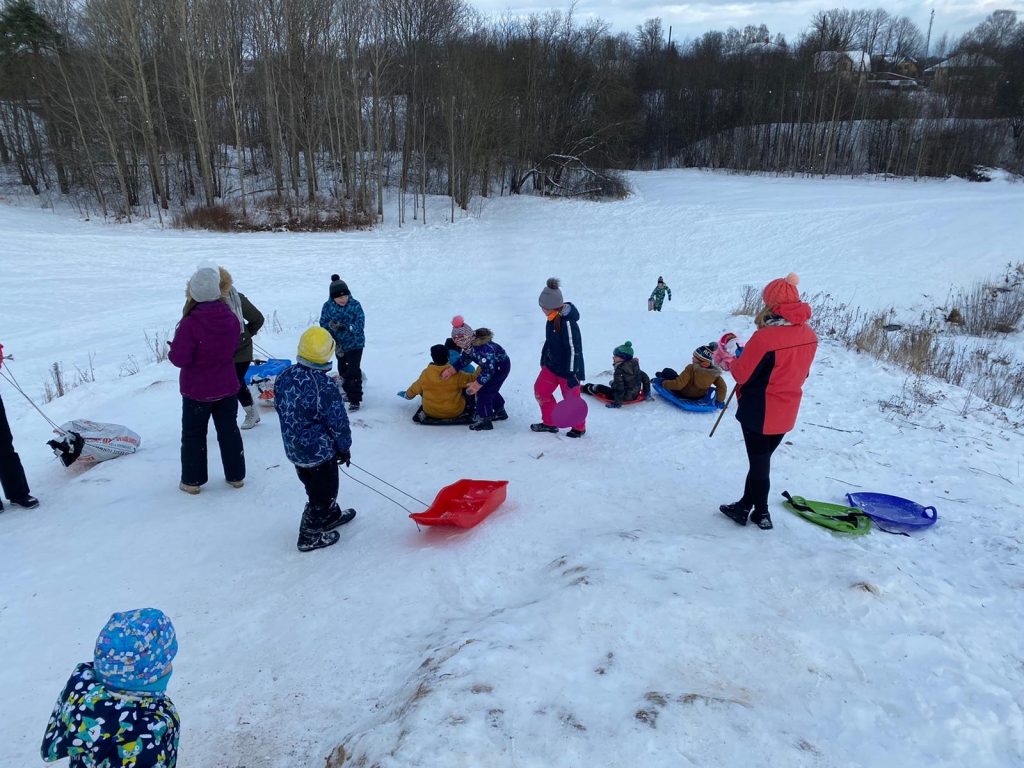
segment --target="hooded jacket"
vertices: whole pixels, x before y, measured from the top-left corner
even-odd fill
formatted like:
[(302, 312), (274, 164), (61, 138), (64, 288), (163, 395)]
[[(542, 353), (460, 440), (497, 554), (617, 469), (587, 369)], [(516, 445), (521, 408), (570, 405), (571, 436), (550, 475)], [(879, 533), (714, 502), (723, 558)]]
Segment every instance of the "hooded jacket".
[(464, 413), (467, 401), (463, 393), (464, 388), (476, 379), (475, 375), (459, 372), (445, 381), (440, 376), (449, 366), (430, 364), (421, 374), (415, 383), (406, 390), (406, 399), (414, 399), (417, 395), (422, 396), (423, 411), (428, 417), (436, 419), (455, 419)]
[(562, 313), (553, 320), (547, 320), (546, 337), (541, 356), (541, 366), (547, 368), (557, 376), (564, 379), (575, 379), (577, 383), (586, 379), (581, 337), (578, 325), (580, 314), (577, 308), (571, 303), (566, 303)]
[(365, 348), (365, 316), (360, 303), (351, 295), (345, 306), (341, 306), (331, 299), (323, 304), (319, 325), (330, 332), (336, 343), (336, 354), (340, 355), (348, 351)]
[(615, 366), (613, 374), (612, 388), (615, 402), (619, 404), (637, 399), (642, 391), (647, 396), (650, 392), (650, 380), (648, 375), (642, 371), (638, 360), (634, 357)]
[(784, 324), (767, 326), (756, 331), (743, 349), (742, 355), (732, 362), (731, 372), (736, 382), (738, 402), (737, 417), (744, 429), (767, 435), (776, 435), (788, 433), (795, 424), (802, 397), (802, 386), (807, 377), (816, 352), (818, 340), (812, 329), (806, 324), (811, 317), (811, 307), (802, 301), (775, 306), (774, 313), (781, 318)]
[(678, 393), (681, 397), (689, 399), (699, 399), (704, 397), (713, 385), (716, 390), (716, 400), (721, 403), (725, 402), (728, 388), (720, 370), (714, 367), (704, 368), (696, 364), (692, 363), (685, 367), (677, 378), (663, 382), (663, 386), (666, 390)]
[(476, 381), (482, 386), (487, 384), (495, 374), (500, 364), (509, 359), (505, 350), (493, 340), (493, 333), (486, 332), (476, 336), (471, 346), (462, 352), (461, 356), (452, 366), (458, 371), (462, 371), (472, 363), (476, 363), (479, 367)]
[(328, 375), (326, 370), (314, 368), (300, 359), (299, 363), (291, 366), (278, 375), (274, 383), (275, 406), (280, 420), (282, 438), (287, 458), (298, 467), (316, 467), (333, 459), (337, 452), (350, 450), (352, 442), (349, 421), (338, 386)]
[(190, 313), (179, 323), (170, 347), (168, 358), (173, 365), (181, 369), (179, 380), (180, 392), (184, 397), (201, 402), (212, 402), (237, 394), (239, 386), (233, 359), (240, 335), (240, 322), (230, 308), (220, 300), (195, 304)]
[(70, 757), (70, 765), (75, 768), (112, 768), (126, 766), (137, 768), (173, 768), (176, 764), (180, 725), (180, 718), (171, 700), (162, 694), (128, 694), (107, 688), (99, 678), (92, 663), (82, 663), (76, 667), (54, 707), (41, 746), (41, 755), (44, 761), (51, 762)]

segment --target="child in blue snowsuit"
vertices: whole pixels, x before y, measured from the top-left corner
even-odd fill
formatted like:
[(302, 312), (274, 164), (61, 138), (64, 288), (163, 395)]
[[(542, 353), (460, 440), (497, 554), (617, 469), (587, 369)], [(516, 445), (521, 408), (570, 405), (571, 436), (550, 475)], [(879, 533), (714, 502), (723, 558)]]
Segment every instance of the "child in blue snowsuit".
[(132, 766), (136, 768), (175, 768), (181, 719), (166, 692), (178, 646), (174, 628), (169, 618), (159, 609), (144, 608), (112, 615), (97, 639), (92, 662), (78, 664), (55, 704), (41, 746), (42, 760), (52, 762), (71, 757), (70, 765), (79, 768), (99, 768), (103, 766)]
[(452, 338), (462, 351), (460, 358), (449, 366), (442, 376), (446, 380), (472, 362), (481, 367), (476, 380), (465, 389), (469, 395), (476, 394), (476, 419), (469, 429), (476, 431), (493, 430), (493, 421), (507, 420), (508, 416), (505, 410), (505, 402), (499, 391), (510, 373), (510, 360), (504, 349), (493, 341), (493, 333), (485, 328), (474, 330), (466, 324), (461, 316), (456, 316), (453, 320)]
[(323, 305), (319, 325), (330, 333), (336, 344), (335, 354), (344, 392), (351, 411), (357, 411), (363, 398), (361, 360), (365, 343), (365, 316), (360, 303), (352, 297), (348, 285), (335, 273), (331, 279), (329, 300)]
[(351, 521), (357, 513), (352, 509), (342, 511), (336, 501), (339, 490), (339, 464), (350, 464), (352, 437), (344, 403), (336, 385), (327, 374), (331, 367), (330, 360), (335, 351), (334, 340), (324, 328), (312, 327), (302, 335), (298, 350), (298, 361), (277, 376), (274, 385), (276, 409), (280, 418), (281, 433), (287, 458), (294, 464), (299, 478), (305, 487), (308, 499), (301, 520), (297, 548), (303, 552), (334, 545), (341, 535), (334, 529)]

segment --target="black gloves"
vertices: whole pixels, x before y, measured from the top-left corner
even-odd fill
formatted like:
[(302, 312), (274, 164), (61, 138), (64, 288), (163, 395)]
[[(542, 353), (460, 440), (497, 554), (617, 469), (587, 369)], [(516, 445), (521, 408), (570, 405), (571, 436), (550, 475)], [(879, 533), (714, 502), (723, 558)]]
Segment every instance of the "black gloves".
[(351, 465), (351, 454), (349, 450), (342, 451), (340, 450), (336, 452), (334, 459), (335, 463), (339, 465), (343, 465), (347, 467)]

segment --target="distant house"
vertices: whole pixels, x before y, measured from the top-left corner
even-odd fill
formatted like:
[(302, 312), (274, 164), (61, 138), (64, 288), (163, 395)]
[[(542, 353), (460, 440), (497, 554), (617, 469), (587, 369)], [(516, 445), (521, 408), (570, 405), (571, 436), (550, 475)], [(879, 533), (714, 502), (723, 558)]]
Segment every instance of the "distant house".
[(999, 64), (989, 57), (975, 53), (960, 53), (925, 70), (925, 75), (932, 79), (933, 86), (942, 87), (952, 82), (968, 80), (976, 80), (993, 84), (1000, 68)]
[(897, 75), (903, 78), (916, 78), (919, 74), (918, 62), (913, 58), (908, 56), (888, 54), (876, 54), (871, 57), (872, 72), (877, 73)]
[(833, 74), (845, 80), (862, 84), (866, 82), (871, 69), (871, 60), (868, 53), (861, 51), (824, 51), (814, 54), (814, 72), (821, 74)]

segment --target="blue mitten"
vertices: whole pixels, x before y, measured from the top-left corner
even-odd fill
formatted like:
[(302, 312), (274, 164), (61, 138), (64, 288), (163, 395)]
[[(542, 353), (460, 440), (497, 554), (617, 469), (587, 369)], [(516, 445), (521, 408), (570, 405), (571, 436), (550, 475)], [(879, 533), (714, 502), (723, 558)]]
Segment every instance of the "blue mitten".
[(605, 408), (610, 408), (617, 409), (622, 407), (623, 406), (619, 403), (607, 403)]
[(715, 405), (718, 410), (724, 410), (726, 405), (724, 402), (720, 402), (716, 401)]
[(397, 393), (398, 396), (404, 399), (408, 399), (406, 397), (406, 391), (404, 390)]
[(743, 351), (744, 347), (740, 346), (738, 346), (735, 353), (735, 358), (740, 358), (741, 355)]

